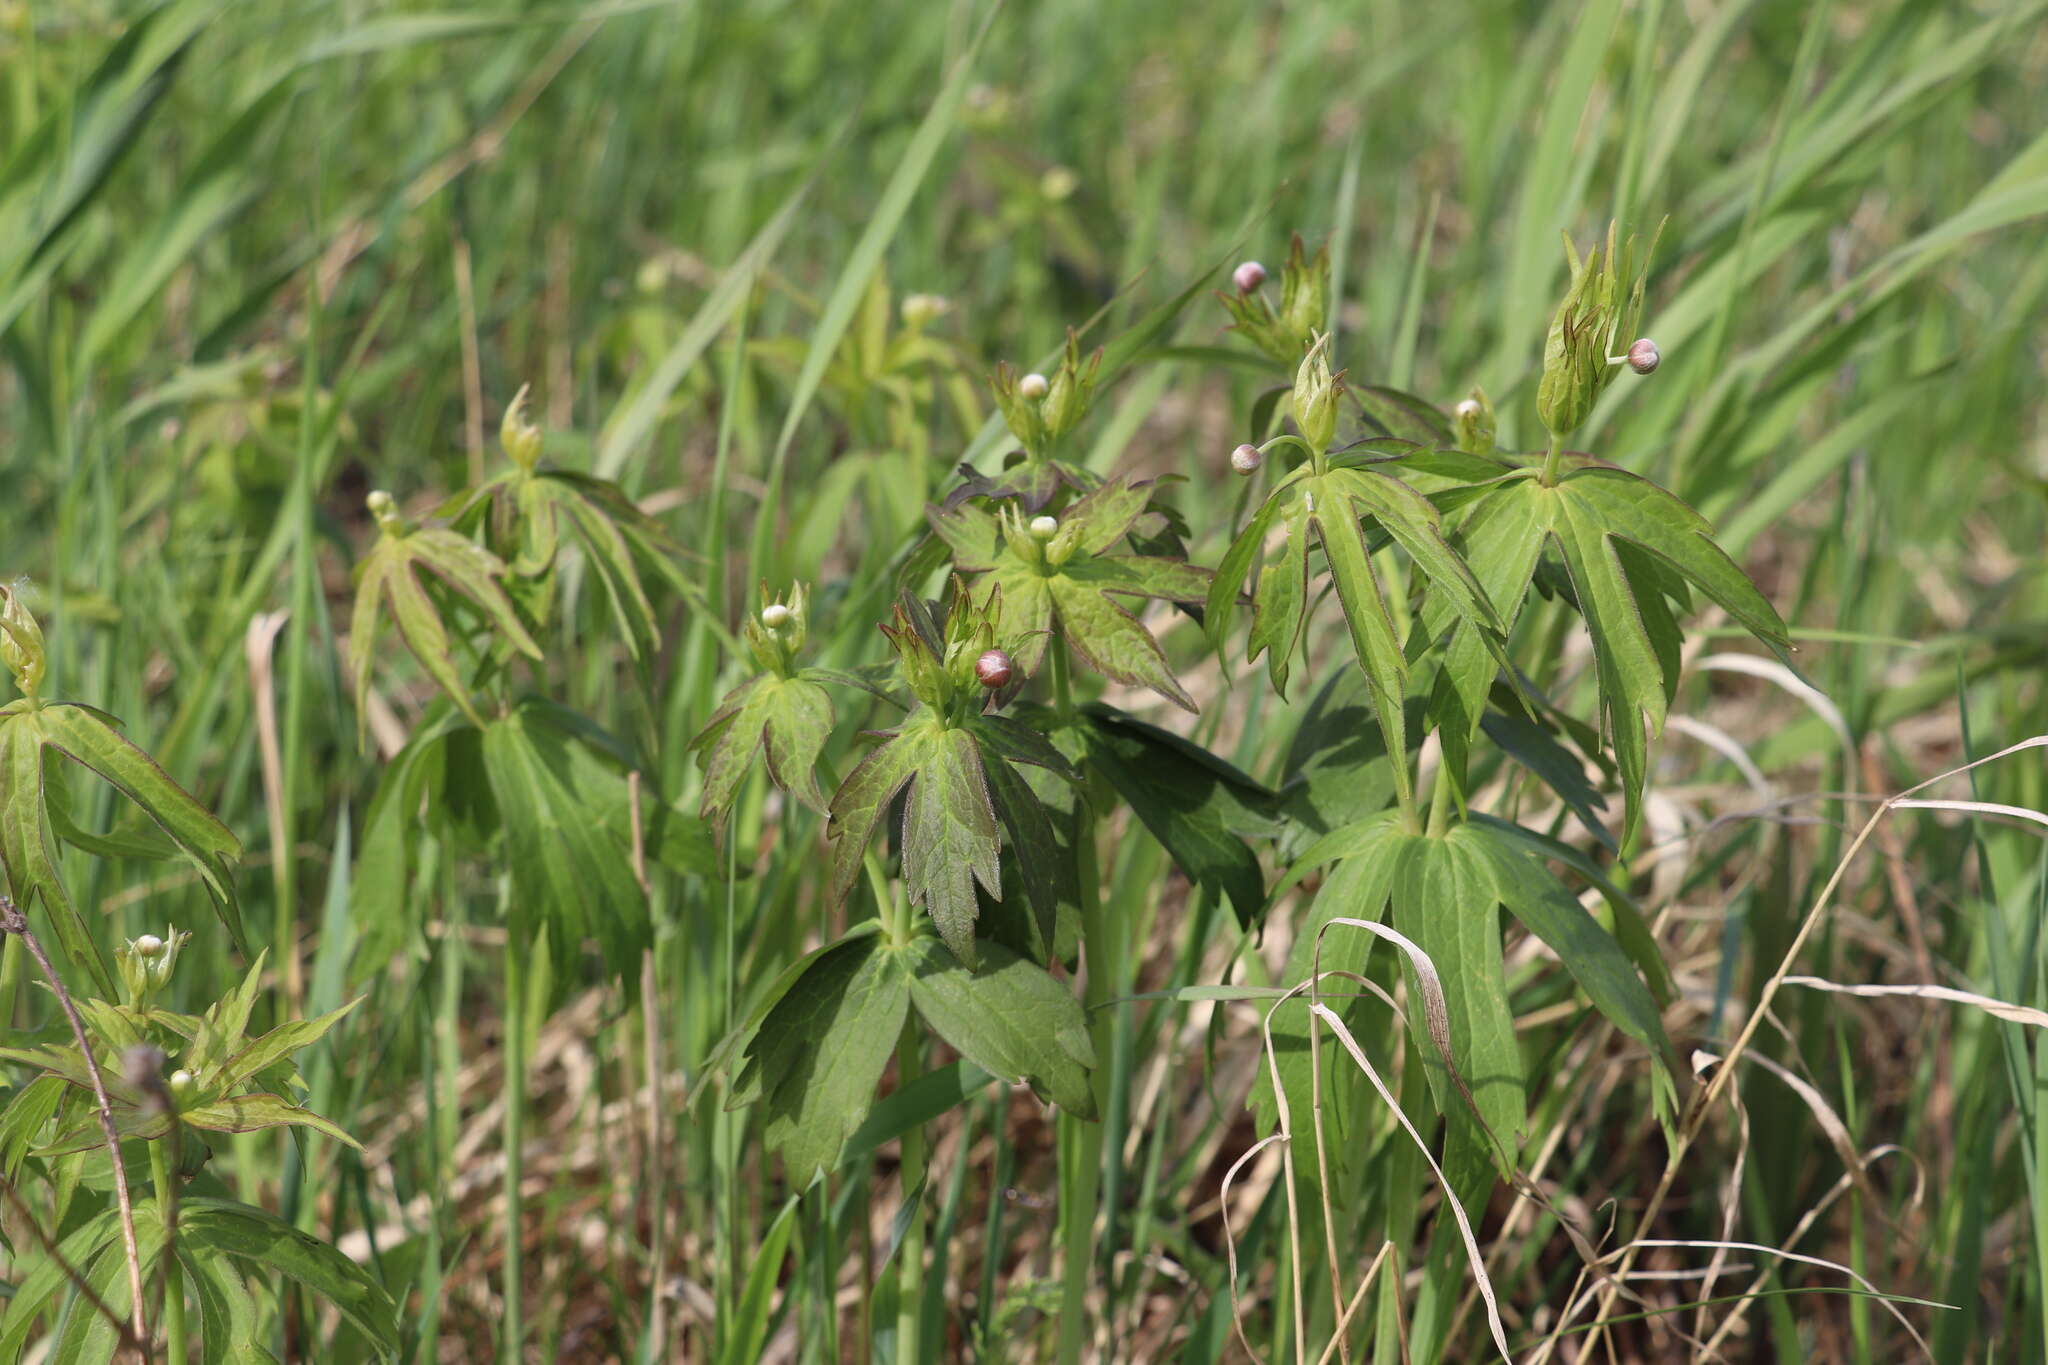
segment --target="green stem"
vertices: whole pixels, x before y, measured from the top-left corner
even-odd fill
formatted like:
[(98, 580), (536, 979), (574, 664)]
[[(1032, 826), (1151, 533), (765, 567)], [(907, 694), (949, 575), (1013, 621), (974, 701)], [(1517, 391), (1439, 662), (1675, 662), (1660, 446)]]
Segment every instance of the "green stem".
[(164, 1301), (162, 1323), (166, 1341), (166, 1365), (186, 1365), (188, 1346), (181, 1264), (176, 1253), (177, 1193), (165, 1144), (174, 1139), (178, 1130), (175, 1125), (166, 1140), (147, 1143), (152, 1179), (165, 1236), (161, 1258)]
[(505, 1229), (503, 1296), (502, 1358), (512, 1365), (520, 1365), (522, 1341), (522, 1158), (525, 1112), (526, 1062), (525, 1030), (526, 956), (530, 949), (514, 915), (509, 922), (503, 963), (504, 1005), (503, 1077), (501, 1082), (504, 1105), (503, 1121)]
[(1431, 834), (1441, 834), (1448, 828), (1453, 802), (1453, 783), (1449, 771), (1441, 759), (1432, 789), (1426, 831)]
[(1561, 473), (1563, 446), (1563, 436), (1557, 433), (1551, 433), (1550, 443), (1540, 477), (1540, 482), (1545, 487), (1554, 487), (1559, 480)]
[[(1084, 1305), (1094, 1261), (1094, 1231), (1101, 1174), (1103, 1133), (1100, 1125), (1063, 1112), (1059, 1118), (1060, 1231), (1064, 1254), (1063, 1281), (1057, 1358), (1062, 1365), (1078, 1365), (1088, 1336)], [(1095, 1008), (1108, 998), (1115, 953), (1101, 905), (1093, 813), (1083, 793), (1076, 841), (1084, 971), (1084, 998), (1097, 1065), (1090, 1075), (1098, 1112), (1106, 1111), (1104, 1061), (1112, 1044), (1108, 1013)], [(1054, 640), (1051, 658), (1056, 707), (1064, 721), (1076, 714), (1071, 692), (1071, 666), (1066, 641), (1060, 636)]]
[[(922, 1188), (926, 1175), (926, 1140), (923, 1124), (914, 1125), (901, 1137), (899, 1178), (902, 1198), (910, 1210), (898, 1255), (897, 1358), (899, 1365), (919, 1365), (921, 1355), (922, 1287), (924, 1252), (924, 1226), (921, 1208)], [(914, 1017), (906, 1020), (897, 1050), (899, 1092), (917, 1078), (920, 1068), (919, 1023)]]

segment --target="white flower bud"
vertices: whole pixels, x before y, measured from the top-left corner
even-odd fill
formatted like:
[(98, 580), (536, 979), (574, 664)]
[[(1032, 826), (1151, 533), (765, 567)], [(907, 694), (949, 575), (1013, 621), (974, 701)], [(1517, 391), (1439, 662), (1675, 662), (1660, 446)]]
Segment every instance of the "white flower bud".
[(1642, 338), (1635, 341), (1629, 348), (1626, 354), (1626, 363), (1637, 375), (1648, 375), (1657, 369), (1661, 362), (1661, 355), (1655, 342), (1648, 338)]
[(775, 603), (764, 607), (760, 614), (761, 624), (770, 631), (780, 631), (791, 621), (792, 613), (786, 605)]
[(1032, 400), (1044, 399), (1050, 387), (1049, 381), (1043, 374), (1032, 372), (1026, 374), (1018, 381), (1017, 390), (1021, 397)]
[(143, 958), (156, 958), (163, 950), (165, 945), (162, 939), (155, 935), (145, 934), (133, 940), (134, 951)]
[(906, 296), (900, 306), (901, 317), (906, 326), (920, 330), (950, 310), (951, 304), (945, 297), (929, 293), (914, 293)]
[(1247, 260), (1236, 267), (1233, 273), (1233, 281), (1240, 294), (1248, 294), (1259, 289), (1268, 277), (1266, 269), (1259, 261)]
[(1033, 538), (1041, 542), (1049, 541), (1057, 534), (1059, 527), (1058, 521), (1051, 515), (1038, 515), (1029, 524), (1029, 530)]
[(182, 1068), (172, 1072), (168, 1080), (170, 1087), (174, 1093), (181, 1096), (194, 1088), (197, 1083), (197, 1079), (191, 1071)]
[(1467, 420), (1477, 420), (1482, 412), (1481, 405), (1474, 399), (1468, 398), (1455, 405), (1454, 415), (1459, 418)]
[(1263, 455), (1257, 446), (1249, 444), (1239, 444), (1232, 452), (1230, 458), (1231, 467), (1237, 474), (1248, 476), (1258, 471), (1263, 461)]

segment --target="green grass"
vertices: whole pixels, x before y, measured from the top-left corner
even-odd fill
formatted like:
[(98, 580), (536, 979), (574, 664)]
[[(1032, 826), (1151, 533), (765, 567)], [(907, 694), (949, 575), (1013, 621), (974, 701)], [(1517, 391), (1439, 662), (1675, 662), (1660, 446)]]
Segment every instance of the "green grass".
[[(1103, 957), (1088, 962), (1104, 1121), (1077, 1125), (935, 1050), (884, 1095), (825, 1186), (790, 1189), (717, 1049), (783, 968), (860, 919), (823, 895), (823, 822), (753, 778), (730, 819), (730, 876), (651, 867), (652, 957), (618, 982), (581, 943), (540, 953), (507, 894), (506, 858), (417, 840), (403, 870), (372, 856), (373, 794), (434, 690), (388, 643), (371, 714), (358, 716), (344, 668), (353, 566), (375, 538), (364, 494), (386, 488), (416, 517), (503, 460), (491, 436), (521, 383), (555, 462), (619, 479), (682, 548), (647, 668), (624, 663), (587, 565), (533, 677), (636, 749), (660, 798), (696, 809), (701, 776), (686, 746), (747, 669), (732, 640), (760, 581), (813, 583), (812, 655), (833, 668), (875, 662), (895, 576), (961, 459), (990, 470), (1008, 443), (985, 380), (997, 362), (1036, 368), (1079, 326), (1113, 373), (1074, 452), (1091, 468), (1176, 476), (1194, 563), (1214, 566), (1244, 513), (1227, 461), (1269, 383), (1206, 292), (1243, 256), (1278, 267), (1291, 231), (1332, 245), (1344, 363), (1449, 405), (1483, 385), (1511, 448), (1537, 450), (1541, 339), (1565, 278), (1557, 236), (1664, 222), (1644, 315), (1663, 367), (1616, 383), (1576, 440), (1692, 501), (1795, 629), (1801, 673), (1835, 705), (1849, 735), (1768, 678), (1689, 667), (1655, 766), (1646, 852), (1625, 869), (1681, 990), (1664, 1023), (1681, 1048), (1725, 1052), (1880, 797), (2048, 730), (2048, 573), (2044, 573), (2048, 4), (1411, 6), (1104, 3), (607, 3), (448, 7), (325, 3), (137, 4), (0, 5), (0, 572), (21, 576), (50, 643), (49, 693), (104, 707), (247, 846), (238, 886), (252, 947), (269, 949), (263, 1026), (365, 999), (302, 1063), (313, 1107), (364, 1143), (253, 1133), (219, 1141), (194, 1194), (242, 1198), (344, 1247), (400, 1299), (407, 1360), (725, 1360), (927, 1359), (1200, 1361), (1298, 1358), (1291, 1276), (1303, 1268), (1308, 1360), (1390, 1231), (1402, 1234), (1349, 1339), (1349, 1359), (1393, 1361), (1412, 1321), (1417, 1359), (1487, 1359), (1487, 1326), (1425, 1162), (1353, 1076), (1345, 1095), (1353, 1203), (1292, 1246), (1276, 1148), (1231, 1183), (1238, 1298), (1227, 1290), (1222, 1175), (1251, 1146), (1263, 1002), (1203, 990), (1277, 985), (1305, 896), (1282, 896), (1254, 942), (1131, 821), (1102, 840)], [(1509, 957), (1530, 1089), (1523, 1166), (1557, 1209), (1625, 1237), (1754, 1242), (1852, 1267), (1946, 1360), (2048, 1358), (2048, 1163), (2037, 1030), (1950, 1003), (1782, 988), (1750, 1051), (1807, 1082), (1832, 1117), (1761, 1064), (1742, 1062), (1650, 1226), (1636, 1226), (1667, 1168), (1647, 1072), (1533, 956)], [(2043, 843), (2024, 820), (1900, 809), (1863, 843), (1788, 971), (1842, 983), (1934, 983), (2045, 1008)], [(1891, 1362), (1918, 1351), (1899, 1319), (1837, 1271), (1739, 1251), (1712, 1293), (1749, 1292), (1723, 1358)], [(196, 1013), (247, 971), (196, 881), (163, 864), (69, 856), (66, 880), (104, 941), (193, 928), (171, 995)], [(1273, 780), (1311, 703), (1155, 616), (1201, 716), (1122, 690), (1115, 700)], [(1497, 1190), (1476, 1224), (1516, 1360), (1572, 1360), (1579, 1334), (1545, 1347), (1581, 1266), (1552, 1209)], [(1646, 1303), (1611, 1305), (1614, 1359), (1684, 1359), (1738, 1308), (1685, 1278), (1635, 1282)], [(369, 1359), (363, 1340), (308, 1296), (260, 1297), (261, 1340), (281, 1359)], [(1922, 794), (2048, 810), (2048, 774), (2032, 749)], [(1359, 1039), (1407, 1105), (1422, 1098), (1423, 1070), (1392, 1034)], [(921, 350), (889, 352), (909, 293), (947, 299)], [(826, 761), (850, 771), (875, 720), (842, 701)], [(40, 1254), (0, 1217), (0, 1295)], [(1328, 603), (1310, 627), (1323, 677), (1350, 655)], [(28, 1035), (57, 1016), (26, 987), (2, 1026)], [(1698, 1249), (1644, 1251), (1638, 1270), (1704, 1270)], [(1842, 1147), (1880, 1157), (1846, 1189)], [(1269, 887), (1297, 850), (1262, 845)], [(88, 1188), (60, 1234), (104, 1205)]]

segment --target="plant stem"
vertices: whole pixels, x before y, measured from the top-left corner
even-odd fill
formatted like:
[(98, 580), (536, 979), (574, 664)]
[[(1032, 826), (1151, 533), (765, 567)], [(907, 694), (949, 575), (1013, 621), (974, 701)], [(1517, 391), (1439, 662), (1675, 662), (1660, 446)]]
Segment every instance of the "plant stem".
[(182, 1269), (176, 1253), (177, 1199), (175, 1176), (166, 1153), (166, 1145), (179, 1131), (174, 1122), (172, 1132), (162, 1141), (149, 1142), (148, 1146), (151, 1174), (165, 1235), (162, 1257), (162, 1273), (164, 1300), (162, 1325), (165, 1335), (167, 1365), (185, 1365), (187, 1358), (187, 1337)]
[[(1103, 1135), (1101, 1125), (1063, 1112), (1059, 1120), (1059, 1204), (1064, 1262), (1058, 1352), (1060, 1365), (1077, 1365), (1088, 1334), (1085, 1313), (1086, 1294), (1094, 1259), (1094, 1226), (1100, 1184)], [(1078, 813), (1076, 840), (1084, 973), (1084, 999), (1097, 1064), (1090, 1074), (1099, 1113), (1106, 1109), (1104, 1062), (1112, 1043), (1105, 1013), (1095, 1008), (1109, 996), (1113, 949), (1101, 907), (1093, 812), (1083, 793)], [(1056, 709), (1063, 720), (1072, 721), (1075, 711), (1071, 690), (1071, 662), (1064, 637), (1055, 637), (1051, 657)]]
[(1554, 487), (1558, 482), (1561, 472), (1563, 445), (1563, 436), (1553, 432), (1540, 476), (1540, 482), (1545, 487)]
[(29, 951), (68, 1019), (94, 1091), (97, 1115), (110, 1158), (131, 1290), (131, 1329), (140, 1359), (147, 1364), (149, 1336), (145, 1322), (141, 1267), (133, 1210), (120, 1144), (101, 1070), (76, 1005), (22, 913), (11, 899), (0, 895), (0, 933), (18, 938)]
[[(899, 1180), (902, 1200), (909, 1211), (898, 1256), (897, 1357), (898, 1365), (920, 1365), (921, 1350), (924, 1230), (921, 1206), (927, 1159), (924, 1125), (914, 1125), (901, 1137)], [(898, 1090), (915, 1080), (920, 1071), (919, 1024), (915, 1018), (907, 1018), (897, 1048)]]
[(503, 1296), (502, 1359), (514, 1365), (522, 1359), (522, 1200), (524, 1109), (527, 1060), (525, 1054), (525, 955), (530, 950), (516, 915), (508, 925), (503, 967), (504, 1021), (502, 1091), (504, 1106), (503, 1122), (505, 1229)]

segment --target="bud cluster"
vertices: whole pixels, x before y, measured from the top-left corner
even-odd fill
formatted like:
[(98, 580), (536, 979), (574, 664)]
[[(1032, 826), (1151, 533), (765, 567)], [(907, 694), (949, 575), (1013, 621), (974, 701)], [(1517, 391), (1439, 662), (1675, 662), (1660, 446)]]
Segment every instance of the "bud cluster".
[(191, 935), (189, 931), (179, 931), (172, 925), (163, 937), (144, 933), (116, 950), (117, 967), (131, 1006), (145, 1009), (168, 983), (173, 973), (178, 954)]
[(793, 583), (786, 598), (773, 596), (765, 581), (760, 588), (763, 605), (757, 616), (743, 623), (742, 632), (750, 651), (759, 667), (785, 677), (790, 675), (807, 638), (807, 591), (802, 583)]
[(1065, 435), (1079, 425), (1088, 412), (1103, 355), (1099, 349), (1084, 361), (1076, 334), (1070, 331), (1058, 368), (1049, 376), (1035, 372), (1019, 375), (1009, 364), (999, 365), (992, 379), (993, 392), (1008, 427), (1033, 462), (1042, 460)]
[(1218, 295), (1233, 319), (1233, 329), (1280, 365), (1294, 365), (1316, 336), (1329, 331), (1330, 258), (1327, 243), (1311, 259), (1299, 234), (1293, 237), (1287, 262), (1282, 269), (1280, 299), (1277, 309), (1261, 292), (1269, 274), (1258, 261), (1246, 261), (1236, 268), (1231, 278), (1237, 293)]
[(993, 586), (983, 601), (975, 602), (964, 582), (955, 580), (943, 623), (935, 616), (937, 605), (906, 594), (896, 607), (893, 624), (881, 627), (898, 654), (899, 672), (915, 696), (948, 724), (957, 723), (987, 704), (988, 694), (999, 692), (1014, 680), (1014, 657), (997, 643), (996, 624), (1000, 616), (1001, 588)]
[(1584, 424), (1601, 394), (1625, 362), (1640, 375), (1656, 369), (1659, 359), (1655, 345), (1646, 339), (1636, 342), (1624, 357), (1613, 354), (1620, 337), (1632, 334), (1641, 320), (1649, 251), (1643, 252), (1644, 269), (1637, 269), (1637, 240), (1632, 236), (1617, 246), (1615, 227), (1610, 224), (1604, 245), (1596, 243), (1582, 261), (1568, 236), (1564, 241), (1572, 279), (1547, 335), (1538, 398), (1539, 416), (1555, 442)]
[(42, 631), (20, 595), (24, 584), (19, 582), (13, 585), (0, 584), (0, 661), (9, 669), (20, 692), (32, 700), (38, 696), (46, 667), (46, 654)]
[(1320, 456), (1327, 451), (1334, 438), (1342, 390), (1342, 372), (1333, 374), (1328, 361), (1330, 334), (1324, 333), (1316, 337), (1297, 369), (1292, 396), (1296, 421), (1304, 441)]

